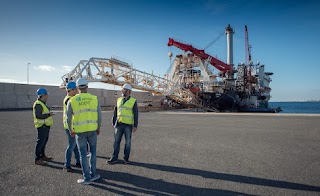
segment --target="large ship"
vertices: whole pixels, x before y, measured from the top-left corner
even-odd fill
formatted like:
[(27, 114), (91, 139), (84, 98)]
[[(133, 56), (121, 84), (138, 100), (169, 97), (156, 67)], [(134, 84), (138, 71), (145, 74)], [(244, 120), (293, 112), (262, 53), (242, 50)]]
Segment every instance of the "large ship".
[[(253, 65), (248, 38), (248, 34), (247, 25), (245, 28), (246, 63), (241, 63), (235, 68), (233, 61), (233, 36), (234, 32), (230, 25), (225, 30), (227, 37), (227, 63), (224, 62), (208, 54), (203, 50), (198, 49), (190, 45), (176, 41), (169, 37), (168, 46), (174, 46), (186, 52), (176, 56), (172, 65), (167, 74), (167, 78), (172, 81), (177, 81), (177, 85), (193, 93), (198, 100), (197, 104), (201, 105), (205, 108), (209, 108), (213, 110), (226, 112), (230, 111), (235, 112), (280, 112), (281, 108), (270, 108), (268, 104), (271, 97), (270, 93), (271, 89), (269, 85), (271, 81), (272, 72), (265, 72), (265, 65), (258, 63)], [(169, 53), (170, 58), (173, 53)]]

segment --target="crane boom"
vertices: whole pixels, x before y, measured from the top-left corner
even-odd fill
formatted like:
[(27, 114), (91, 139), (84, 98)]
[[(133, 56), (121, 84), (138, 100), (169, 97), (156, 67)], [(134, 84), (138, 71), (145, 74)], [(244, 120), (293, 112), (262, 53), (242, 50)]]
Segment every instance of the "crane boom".
[(199, 97), (191, 92), (190, 90), (181, 85), (180, 80), (172, 81), (167, 78), (163, 78), (159, 76), (135, 69), (128, 63), (117, 58), (112, 57), (108, 59), (109, 58), (101, 58), (93, 57), (88, 60), (81, 60), (75, 68), (71, 71), (62, 76), (63, 82), (60, 87), (64, 89), (67, 83), (71, 81), (75, 81), (79, 78), (86, 78), (90, 82), (101, 82), (121, 86), (126, 83), (130, 83), (133, 88), (153, 93), (155, 95), (163, 95), (181, 104), (192, 105), (197, 107), (204, 108), (210, 111), (219, 111), (214, 108), (207, 108), (202, 105), (199, 101)]
[(251, 46), (249, 45), (249, 41), (248, 32), (247, 25), (245, 25), (245, 55), (246, 65), (247, 63), (248, 65), (251, 60)]
[(195, 48), (191, 45), (186, 44), (176, 41), (172, 38), (169, 38), (168, 44), (166, 45), (170, 46), (174, 46), (180, 49), (185, 51), (185, 52), (189, 51), (191, 52), (203, 60), (208, 60), (211, 65), (215, 67), (219, 70), (224, 73), (228, 71), (232, 71), (233, 69), (233, 67), (232, 66), (225, 63), (206, 53), (205, 52), (204, 50), (200, 50), (196, 48)]

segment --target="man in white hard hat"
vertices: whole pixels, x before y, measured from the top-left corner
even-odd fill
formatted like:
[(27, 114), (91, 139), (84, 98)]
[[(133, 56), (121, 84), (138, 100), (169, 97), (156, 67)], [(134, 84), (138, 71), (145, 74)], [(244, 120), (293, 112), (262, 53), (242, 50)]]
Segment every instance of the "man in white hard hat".
[(128, 164), (130, 155), (131, 147), (131, 140), (132, 132), (135, 132), (137, 130), (138, 122), (138, 110), (137, 103), (136, 99), (130, 96), (131, 94), (132, 88), (130, 84), (127, 83), (123, 85), (122, 92), (122, 97), (118, 98), (117, 103), (114, 109), (114, 114), (112, 120), (112, 125), (115, 129), (114, 136), (114, 144), (113, 146), (114, 150), (111, 159), (106, 162), (109, 164), (115, 164), (118, 160), (118, 156), (120, 149), (120, 145), (123, 134), (125, 137), (124, 160), (124, 164)]
[[(94, 181), (100, 178), (100, 174), (96, 174), (96, 155), (97, 139), (97, 135), (99, 135), (101, 123), (101, 110), (99, 102), (97, 96), (92, 95), (87, 92), (88, 88), (88, 82), (85, 78), (81, 78), (76, 81), (76, 85), (79, 93), (68, 100), (67, 109), (66, 119), (69, 131), (71, 136), (76, 137), (76, 142), (79, 150), (81, 166), (83, 175), (83, 179), (78, 179), (77, 183), (84, 184), (89, 184)], [(91, 155), (89, 158), (89, 165), (87, 159), (87, 144), (89, 144)]]

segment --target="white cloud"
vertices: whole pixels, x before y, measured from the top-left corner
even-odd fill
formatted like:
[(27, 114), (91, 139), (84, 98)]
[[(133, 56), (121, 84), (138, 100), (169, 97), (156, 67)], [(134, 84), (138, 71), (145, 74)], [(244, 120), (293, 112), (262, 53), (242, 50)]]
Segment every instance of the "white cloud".
[(72, 71), (73, 67), (69, 66), (62, 66), (64, 72), (68, 72)]
[(73, 69), (73, 67), (65, 65), (61, 65), (63, 66), (59, 66), (58, 68), (52, 68), (54, 69), (49, 71), (54, 71), (58, 73), (65, 74), (71, 72)]
[(54, 67), (47, 65), (42, 65), (38, 66), (33, 66), (34, 69), (38, 70), (52, 72), (50, 71), (55, 71), (56, 69)]
[(14, 79), (4, 78), (0, 78), (0, 82), (7, 83), (20, 83), (20, 81)]

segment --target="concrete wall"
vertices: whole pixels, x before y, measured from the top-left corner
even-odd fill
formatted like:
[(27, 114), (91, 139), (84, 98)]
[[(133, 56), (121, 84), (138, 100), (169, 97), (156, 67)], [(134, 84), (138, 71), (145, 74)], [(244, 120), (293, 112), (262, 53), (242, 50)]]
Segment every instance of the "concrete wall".
[[(23, 109), (31, 109), (35, 100), (37, 99), (36, 93), (37, 89), (42, 87), (46, 89), (49, 93), (49, 97), (47, 103), (48, 107), (62, 107), (62, 103), (66, 93), (65, 89), (61, 89), (57, 86), (33, 85), (22, 84), (10, 83), (0, 83), (0, 110)], [(102, 89), (96, 89), (90, 88), (90, 83), (88, 92), (94, 95), (98, 96), (101, 107), (109, 107), (115, 105), (117, 98), (121, 96), (121, 91), (110, 90)], [(132, 91), (132, 96), (136, 98), (139, 104), (148, 101), (156, 100), (157, 103), (154, 105), (159, 105), (160, 101), (159, 97), (154, 97), (147, 92), (136, 92)]]

